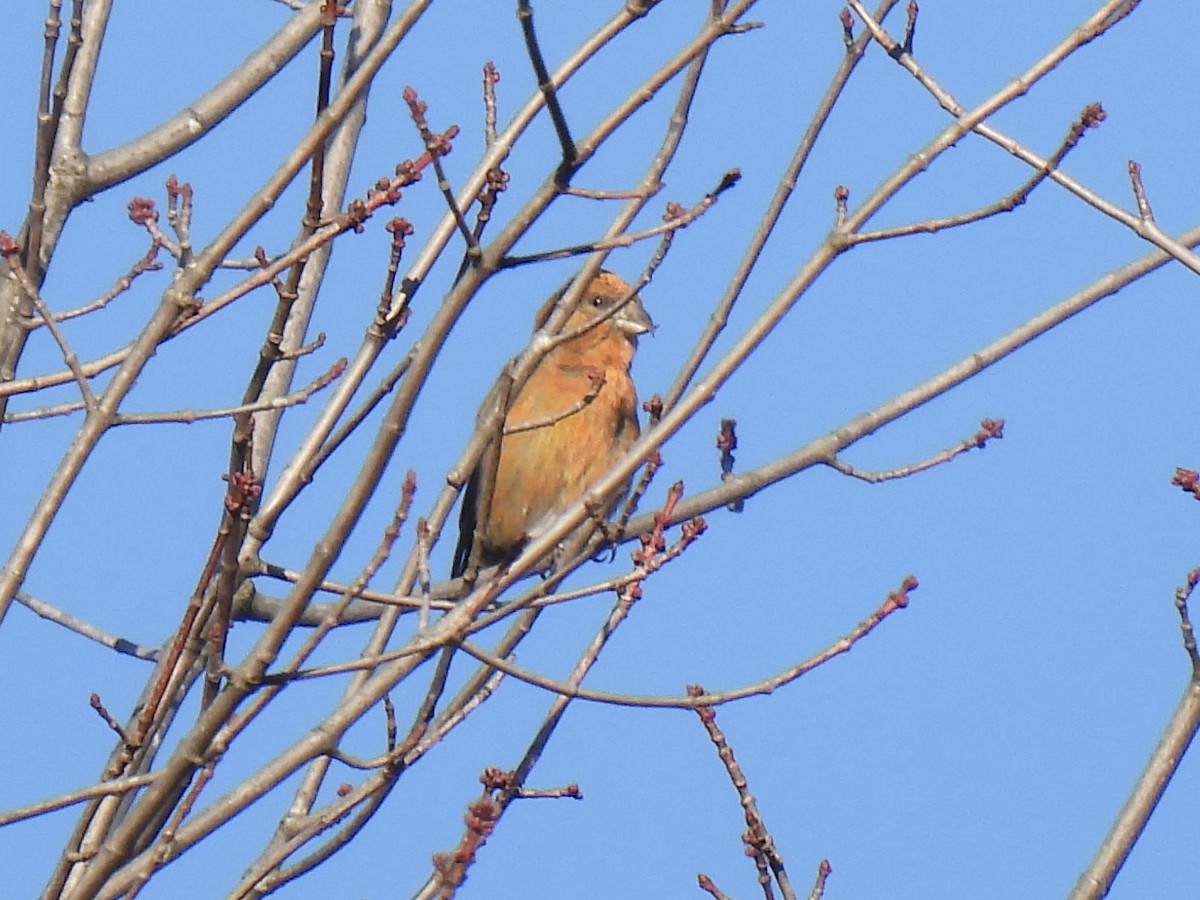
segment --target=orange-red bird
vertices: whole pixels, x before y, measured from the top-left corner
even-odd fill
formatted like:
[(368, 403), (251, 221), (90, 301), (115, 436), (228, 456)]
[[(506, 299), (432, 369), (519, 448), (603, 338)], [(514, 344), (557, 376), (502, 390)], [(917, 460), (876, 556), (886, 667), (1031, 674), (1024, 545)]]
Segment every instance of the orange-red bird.
[[(456, 578), (466, 570), (476, 532), (481, 542), (480, 563), (487, 566), (511, 560), (531, 537), (536, 537), (550, 522), (581, 497), (629, 448), (639, 436), (636, 390), (629, 372), (639, 336), (654, 327), (638, 296), (620, 305), (633, 289), (617, 275), (601, 270), (588, 286), (560, 333), (572, 332), (608, 314), (599, 324), (553, 347), (539, 361), (506, 413), (489, 511), (480, 508), (480, 465), (468, 483), (460, 516), (460, 534), (451, 574)], [(544, 326), (566, 289), (553, 295), (539, 312), (534, 327)]]

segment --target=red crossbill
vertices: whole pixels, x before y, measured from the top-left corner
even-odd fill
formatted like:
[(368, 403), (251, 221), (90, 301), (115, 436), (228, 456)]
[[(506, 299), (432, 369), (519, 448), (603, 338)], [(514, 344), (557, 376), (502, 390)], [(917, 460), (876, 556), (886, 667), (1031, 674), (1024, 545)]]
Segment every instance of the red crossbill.
[[(489, 510), (480, 510), (480, 468), (473, 474), (466, 489), (460, 519), (460, 532), (452, 573), (456, 578), (466, 570), (474, 538), (478, 532), (481, 564), (490, 565), (510, 561), (530, 538), (535, 537), (576, 501), (623, 456), (639, 435), (636, 391), (629, 372), (639, 336), (654, 327), (637, 295), (612, 312), (633, 289), (615, 274), (602, 270), (591, 282), (560, 333), (574, 331), (610, 313), (601, 323), (553, 347), (543, 356), (516, 395), (505, 417)], [(534, 326), (543, 327), (566, 289), (553, 295), (539, 312)]]

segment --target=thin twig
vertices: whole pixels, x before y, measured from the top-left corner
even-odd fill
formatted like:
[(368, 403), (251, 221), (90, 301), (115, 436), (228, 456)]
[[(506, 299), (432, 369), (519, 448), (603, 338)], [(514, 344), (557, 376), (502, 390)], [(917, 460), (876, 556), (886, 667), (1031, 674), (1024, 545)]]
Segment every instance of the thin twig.
[(96, 798), (113, 796), (135, 790), (152, 782), (155, 776), (153, 772), (141, 775), (116, 779), (99, 783), (26, 806), (0, 813), (0, 828), (9, 825), (45, 814)]
[(496, 86), (501, 78), (500, 73), (493, 61), (489, 60), (483, 66), (483, 97), (485, 113), (484, 129), (485, 133), (485, 146), (489, 147), (494, 144), (497, 138), (497, 131), (496, 127), (497, 119)]
[(1200, 580), (1200, 568), (1191, 570), (1188, 574), (1185, 585), (1176, 589), (1175, 602), (1180, 619), (1182, 642), (1191, 662), (1193, 671), (1193, 680), (1200, 681), (1200, 653), (1197, 649), (1197, 642), (1188, 609), (1188, 601)]
[(567, 186), (578, 158), (578, 151), (569, 129), (558, 95), (548, 71), (538, 42), (533, 20), (533, 10), (528, 0), (518, 0), (517, 18), (521, 26), (527, 52), (537, 80), (538, 89), (542, 94), (560, 144), (561, 161), (554, 178), (560, 187)]
[(50, 331), (62, 354), (65, 363), (72, 374), (79, 389), (86, 407), (93, 411), (97, 406), (97, 399), (90, 386), (77, 356), (71, 347), (64, 333), (20, 261), (21, 247), (4, 231), (0, 229), (0, 255), (5, 257), (10, 272), (15, 278), (41, 317), (41, 321)]
[(416, 125), (424, 143), (427, 157), (430, 161), (437, 177), (437, 187), (444, 197), (470, 253), (477, 257), (479, 249), (463, 212), (458, 203), (445, 172), (441, 159), (452, 151), (452, 140), (459, 132), (459, 126), (451, 125), (444, 133), (438, 134), (432, 131), (426, 119), (427, 104), (419, 98), (414, 88), (407, 86), (403, 92), (403, 98), (410, 110), (411, 117)]
[(815, 881), (809, 896), (809, 900), (820, 900), (824, 896), (825, 886), (828, 878), (832, 871), (832, 867), (828, 860), (824, 859), (819, 864)]
[(143, 646), (124, 638), (109, 633), (21, 591), (16, 595), (17, 602), (23, 605), (42, 618), (55, 623), (86, 638), (109, 648), (120, 654), (151, 661), (156, 660), (159, 654), (157, 649)]
[[(934, 219), (868, 232), (859, 232), (847, 237), (850, 245), (918, 234), (929, 234), (978, 222), (999, 214), (1010, 212), (1024, 204), (1033, 190), (1043, 183), (1057, 170), (1068, 153), (1075, 148), (1088, 130), (1096, 128), (1105, 120), (1106, 114), (1100, 103), (1094, 103), (1085, 107), (1058, 148), (1030, 178), (1010, 194), (980, 209), (955, 216)], [(846, 193), (839, 193), (837, 197), (839, 205), (838, 222), (839, 227), (844, 223)]]
[[(865, 33), (850, 44), (802, 136), (791, 159), (779, 180), (779, 185), (761, 217), (761, 223), (751, 237), (726, 290), (716, 306), (700, 338), (662, 401), (662, 411), (668, 411), (674, 408), (683, 396), (726, 326), (733, 308), (737, 302), (768, 240), (774, 232), (816, 143), (852, 75), (871, 41), (870, 33)], [(882, 22), (899, 0), (882, 0), (876, 11), (876, 18)], [(841, 20), (845, 28), (845, 16)]]
[[(59, 323), (83, 316), (106, 307), (116, 298), (130, 289), (135, 279), (146, 272), (159, 271), (163, 268), (162, 263), (156, 261), (156, 257), (162, 245), (154, 242), (145, 255), (132, 266), (130, 270), (120, 277), (113, 287), (96, 299), (78, 308), (53, 314), (55, 319)], [(40, 327), (46, 324), (41, 318), (31, 320), (28, 324), (30, 330)]]
[(845, 636), (818, 654), (775, 675), (744, 687), (708, 694), (700, 698), (644, 696), (594, 690), (547, 678), (512, 664), (469, 642), (461, 643), (462, 649), (479, 660), (517, 679), (565, 697), (621, 706), (689, 709), (720, 705), (749, 697), (769, 694), (834, 658), (847, 652), (860, 640), (872, 631), (890, 615), (909, 604), (908, 593), (916, 588), (916, 579), (909, 577), (900, 589), (889, 596), (882, 606)]
[(1128, 170), (1138, 212), (1142, 219), (1147, 222), (1154, 222), (1153, 211), (1147, 198), (1142, 179), (1142, 172), (1140, 164), (1136, 161), (1131, 159), (1128, 164)]
[(3, 419), (4, 424), (31, 421), (51, 418), (66, 415), (86, 409), (86, 403), (82, 400), (78, 400), (22, 412), (4, 414)]
[(837, 457), (830, 459), (827, 464), (839, 472), (873, 484), (910, 476), (948, 462), (971, 449), (981, 449), (987, 446), (989, 441), (1001, 439), (1003, 435), (1004, 420), (983, 419), (979, 432), (951, 448), (945, 450), (926, 460), (893, 470), (874, 472), (862, 470), (849, 464)]
[[(755, 862), (760, 871), (760, 880), (767, 900), (772, 898), (768, 878), (764, 877), (768, 868), (779, 885), (785, 900), (796, 900), (796, 894), (790, 883), (782, 857), (749, 789), (747, 778), (737, 761), (725, 735), (716, 722), (716, 709), (701, 707), (696, 711), (738, 795), (748, 829), (742, 837), (746, 852)], [(706, 692), (702, 686), (695, 684), (687, 686), (688, 697), (699, 698), (705, 696)]]
[(532, 263), (612, 250), (629, 246), (656, 236), (674, 233), (687, 227), (711, 208), (723, 193), (737, 184), (742, 174), (735, 168), (724, 173), (718, 184), (690, 209), (686, 209), (674, 203), (669, 203), (662, 224), (636, 232), (624, 233), (600, 240), (524, 255), (506, 257), (498, 264), (506, 269)]
[(199, 421), (248, 415), (257, 412), (287, 408), (304, 403), (341, 376), (345, 369), (347, 359), (343, 358), (334, 363), (332, 367), (304, 388), (291, 394), (222, 409), (206, 410), (183, 410), (171, 412), (121, 413), (114, 418), (113, 425), (152, 424), (192, 424)]

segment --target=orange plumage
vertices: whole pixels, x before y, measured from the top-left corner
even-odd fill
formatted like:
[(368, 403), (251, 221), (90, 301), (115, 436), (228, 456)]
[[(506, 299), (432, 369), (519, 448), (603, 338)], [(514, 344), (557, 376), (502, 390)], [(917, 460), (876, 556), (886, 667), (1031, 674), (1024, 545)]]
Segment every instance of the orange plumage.
[[(571, 332), (610, 313), (604, 321), (553, 348), (540, 360), (518, 393), (506, 414), (489, 511), (480, 510), (480, 472), (477, 468), (468, 485), (460, 518), (460, 533), (452, 574), (457, 577), (466, 570), (475, 533), (480, 533), (480, 563), (490, 565), (512, 559), (528, 539), (535, 536), (579, 498), (618, 461), (639, 436), (636, 390), (629, 373), (639, 334), (652, 330), (653, 324), (637, 296), (611, 312), (631, 291), (631, 287), (616, 275), (603, 270), (595, 276), (561, 331)], [(535, 325), (541, 328), (564, 293), (559, 290), (540, 310)]]

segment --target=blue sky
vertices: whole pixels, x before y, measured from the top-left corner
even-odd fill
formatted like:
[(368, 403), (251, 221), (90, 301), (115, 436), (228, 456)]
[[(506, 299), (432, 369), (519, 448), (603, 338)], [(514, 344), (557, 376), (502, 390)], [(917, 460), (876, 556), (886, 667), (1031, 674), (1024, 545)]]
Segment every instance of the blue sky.
[[(1093, 853), (1184, 687), (1188, 671), (1171, 596), (1197, 561), (1194, 502), (1168, 483), (1175, 466), (1197, 466), (1194, 276), (1174, 265), (1129, 286), (968, 382), (849, 449), (848, 462), (879, 471), (920, 461), (974, 433), (983, 417), (1006, 419), (1005, 439), (916, 477), (873, 486), (818, 468), (751, 497), (743, 513), (712, 512), (704, 538), (654, 577), (587, 684), (630, 693), (677, 694), (696, 681), (715, 691), (758, 681), (821, 650), (863, 620), (910, 573), (922, 581), (910, 604), (846, 655), (773, 695), (723, 707), (718, 715), (797, 885), (807, 887), (821, 857), (833, 864), (827, 897), (1062, 897)], [(1017, 211), (958, 231), (857, 247), (825, 273), (748, 363), (665, 449), (655, 498), (676, 478), (697, 492), (720, 478), (714, 438), (722, 416), (739, 420), (738, 470), (764, 465), (930, 377), (1150, 247), (1049, 183)], [(462, 897), (696, 897), (695, 872), (704, 870), (730, 895), (755, 897), (754, 871), (741, 853), (739, 804), (694, 713), (574, 705), (530, 780), (537, 787), (579, 782), (587, 799), (519, 802), (483, 850)], [(642, 342), (634, 373), (643, 395), (665, 391), (705, 323), (842, 52), (836, 4), (762, 4), (750, 13), (766, 27), (718, 43), (685, 142), (659, 199), (692, 204), (734, 165), (744, 180), (683, 234), (644, 297), (659, 331)], [(217, 525), (229, 426), (215, 423), (117, 429), (102, 441), (25, 583), (32, 594), (136, 642), (157, 647), (177, 623)], [(1101, 100), (1109, 116), (1067, 159), (1066, 172), (1129, 209), (1128, 159), (1138, 159), (1159, 224), (1173, 234), (1195, 225), (1197, 127), (1180, 86), (1194, 82), (1196, 10), (1149, 4), (1071, 59), (992, 123), (1048, 155), (1086, 103)], [(197, 243), (204, 243), (267, 177), (311, 118), (314, 47), (206, 140), (75, 212), (43, 292), (55, 308), (70, 309), (107, 288), (145, 249), (123, 208), (134, 195), (158, 199), (168, 172), (195, 186)], [(0, 629), (4, 759), (3, 810), (91, 782), (112, 745), (86, 701), (93, 690), (123, 719), (149, 669), (14, 608)], [(403, 781), (362, 837), (280, 897), (404, 897), (425, 877), (431, 852), (453, 848), (483, 767), (514, 765), (550, 700), (541, 690), (512, 682)], [(945, 115), (907, 74), (873, 47), (828, 128), (716, 351), (728, 349), (824, 238), (833, 222), (832, 188), (848, 185), (853, 206), (946, 125)], [(89, 151), (123, 144), (178, 110), (259, 44), (289, 13), (275, 3), (159, 4), (128, 0), (114, 11), (84, 139)], [(463, 127), (447, 168), (461, 182), (482, 149), (479, 65), (496, 60), (502, 121), (534, 88), (511, 8), (437, 3), (377, 81), (352, 193), (420, 151), (399, 92), (411, 83), (430, 104), (430, 123)], [(527, 339), (534, 310), (577, 266), (571, 261), (507, 272), (491, 280), (452, 335), (386, 480), (335, 572), (351, 578), (375, 547), (407, 467), (417, 470), (422, 515), (467, 436), (484, 389)], [(923, 4), (916, 57), (968, 107), (981, 101), (1053, 47), (1095, 4)], [(162, 350), (128, 401), (136, 411), (229, 405), (240, 395), (273, 303), (262, 293)], [(43, 10), (31, 3), (9, 13), (0, 105), (0, 226), (15, 234), (27, 201)], [(572, 126), (583, 132), (696, 31), (703, 5), (666, 0), (562, 95)], [(881, 226), (972, 210), (1009, 192), (1029, 174), (1015, 158), (968, 137), (910, 185), (871, 224)], [(1110, 897), (1191, 898), (1200, 770), (1187, 758)], [(381, 285), (387, 244), (382, 215), (338, 244), (314, 328), (329, 332), (328, 347), (300, 369), (307, 381), (356, 346)], [(285, 787), (152, 881), (142, 897), (223, 896), (271, 833), (290, 796)], [(78, 424), (74, 418), (7, 426), (0, 437), (0, 543), (6, 553)], [(336, 704), (340, 681), (294, 686), (221, 765), (212, 800)], [(365, 435), (319, 477), (267, 547), (271, 560), (299, 567), (355, 472)], [(611, 605), (595, 597), (556, 609), (519, 653), (520, 665), (563, 678)], [(74, 820), (70, 810), (0, 831), (0, 857), (16, 897), (39, 891)], [(625, 188), (657, 143), (671, 98), (661, 96), (580, 174), (580, 185)], [(162, 273), (67, 333), (86, 360), (127, 342), (168, 284)], [(619, 4), (537, 4), (545, 53), (552, 67)], [(597, 236), (608, 220), (603, 203), (564, 202), (516, 248), (523, 253)], [(509, 212), (539, 184), (556, 142), (541, 118), (510, 164)], [(390, 366), (420, 333), (457, 263), (448, 253), (381, 365)], [(292, 189), (251, 238), (276, 252), (294, 235), (303, 197)], [(442, 214), (441, 200), (428, 182), (411, 189), (398, 212), (416, 223), (415, 248)], [(60, 368), (56, 348), (41, 334), (22, 361), (21, 375)], [(362, 722), (350, 742), (365, 755), (380, 752), (382, 715)], [(285, 416), (280, 459), (300, 440), (316, 408)], [(324, 662), (355, 655), (366, 633), (348, 630), (321, 652)], [(645, 244), (611, 256), (607, 266), (632, 277), (652, 250)], [(238, 625), (232, 653), (247, 649), (259, 625)], [(443, 540), (433, 564), (445, 572), (451, 547)], [(399, 709), (419, 695), (409, 686), (393, 695)], [(386, 587), (400, 568), (395, 558), (376, 581)], [(597, 574), (623, 572), (625, 551)]]

